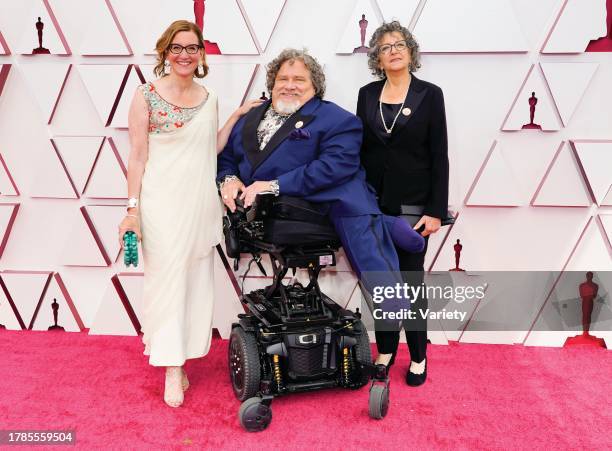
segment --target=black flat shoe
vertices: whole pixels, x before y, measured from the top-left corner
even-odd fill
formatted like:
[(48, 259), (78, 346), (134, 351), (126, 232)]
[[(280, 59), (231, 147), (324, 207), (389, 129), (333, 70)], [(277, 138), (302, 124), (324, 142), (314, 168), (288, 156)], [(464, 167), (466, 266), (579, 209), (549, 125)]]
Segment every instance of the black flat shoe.
[(406, 375), (406, 381), (407, 385), (412, 386), (414, 387), (419, 386), (425, 383), (427, 375), (427, 360), (425, 363), (425, 368), (423, 373), (421, 374), (417, 374), (413, 373), (409, 370)]

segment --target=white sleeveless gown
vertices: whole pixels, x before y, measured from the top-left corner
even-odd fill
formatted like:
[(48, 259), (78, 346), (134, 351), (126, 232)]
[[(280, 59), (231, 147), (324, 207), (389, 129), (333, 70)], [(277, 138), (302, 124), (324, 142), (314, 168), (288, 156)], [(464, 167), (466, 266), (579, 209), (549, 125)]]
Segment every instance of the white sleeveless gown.
[(180, 366), (188, 359), (205, 356), (209, 350), (212, 332), (214, 284), (213, 263), (215, 245), (220, 242), (222, 235), (222, 208), (215, 182), (216, 172), (217, 96), (209, 91), (209, 98), (191, 120), (175, 132), (149, 135), (149, 153), (141, 186), (140, 205), (143, 258), (145, 263), (142, 323), (144, 354), (149, 356), (149, 364), (156, 366)]

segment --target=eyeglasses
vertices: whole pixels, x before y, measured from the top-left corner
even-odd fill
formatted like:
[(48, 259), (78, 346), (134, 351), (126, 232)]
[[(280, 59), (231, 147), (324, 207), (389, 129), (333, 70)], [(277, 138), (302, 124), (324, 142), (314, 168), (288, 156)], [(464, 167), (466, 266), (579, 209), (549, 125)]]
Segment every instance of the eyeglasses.
[(185, 50), (187, 54), (195, 54), (203, 47), (195, 44), (184, 46), (177, 44), (171, 44), (168, 48), (169, 51), (174, 54), (178, 54), (182, 53), (183, 49)]
[(406, 40), (401, 40), (391, 44), (387, 44), (383, 45), (379, 48), (379, 52), (386, 55), (390, 53), (392, 48), (394, 48), (399, 52), (406, 50), (408, 48), (408, 44)]

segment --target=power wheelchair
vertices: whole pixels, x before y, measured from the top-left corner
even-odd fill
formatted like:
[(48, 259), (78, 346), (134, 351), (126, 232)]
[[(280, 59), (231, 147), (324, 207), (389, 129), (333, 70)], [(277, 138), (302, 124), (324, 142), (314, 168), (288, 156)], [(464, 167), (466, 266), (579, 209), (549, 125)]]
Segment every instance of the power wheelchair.
[[(236, 212), (228, 212), (224, 219), (224, 231), (227, 256), (234, 259), (234, 270), (238, 269), (239, 254), (248, 253), (253, 257), (243, 278), (243, 282), (254, 261), (265, 276), (261, 262), (262, 254), (269, 254), (273, 272), (272, 285), (242, 294), (240, 300), (245, 311), (232, 326), (228, 352), (229, 374), (235, 396), (242, 402), (238, 415), (241, 425), (248, 431), (261, 431), (268, 427), (272, 419), (271, 402), (276, 395), (334, 387), (357, 389), (365, 385), (372, 378), (369, 407), (370, 416), (379, 419), (386, 415), (389, 401), (389, 383), (385, 366), (372, 364), (369, 338), (358, 308), (356, 313), (345, 309), (321, 292), (318, 282), (318, 277), (322, 267), (336, 265), (335, 253), (341, 244), (326, 214), (318, 206), (298, 198), (263, 193), (258, 195), (253, 205), (247, 210), (238, 199)], [(307, 270), (309, 282), (306, 286), (294, 281), (287, 283), (283, 280), (290, 269), (295, 273), (297, 268)]]

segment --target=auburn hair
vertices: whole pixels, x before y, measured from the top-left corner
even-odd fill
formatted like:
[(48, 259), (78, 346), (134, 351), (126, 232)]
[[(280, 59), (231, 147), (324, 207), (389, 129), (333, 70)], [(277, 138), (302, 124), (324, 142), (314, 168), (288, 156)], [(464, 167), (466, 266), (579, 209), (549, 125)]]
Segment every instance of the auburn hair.
[(203, 71), (199, 72), (198, 67), (194, 72), (194, 76), (198, 78), (203, 78), (209, 73), (209, 68), (206, 62), (206, 56), (203, 36), (201, 30), (195, 23), (185, 20), (178, 20), (171, 23), (158, 40), (156, 44), (157, 62), (153, 70), (154, 74), (159, 77), (162, 77), (166, 75), (164, 71), (164, 63), (171, 44), (176, 34), (183, 31), (192, 32), (197, 36), (198, 42), (203, 51), (203, 58), (202, 63)]

